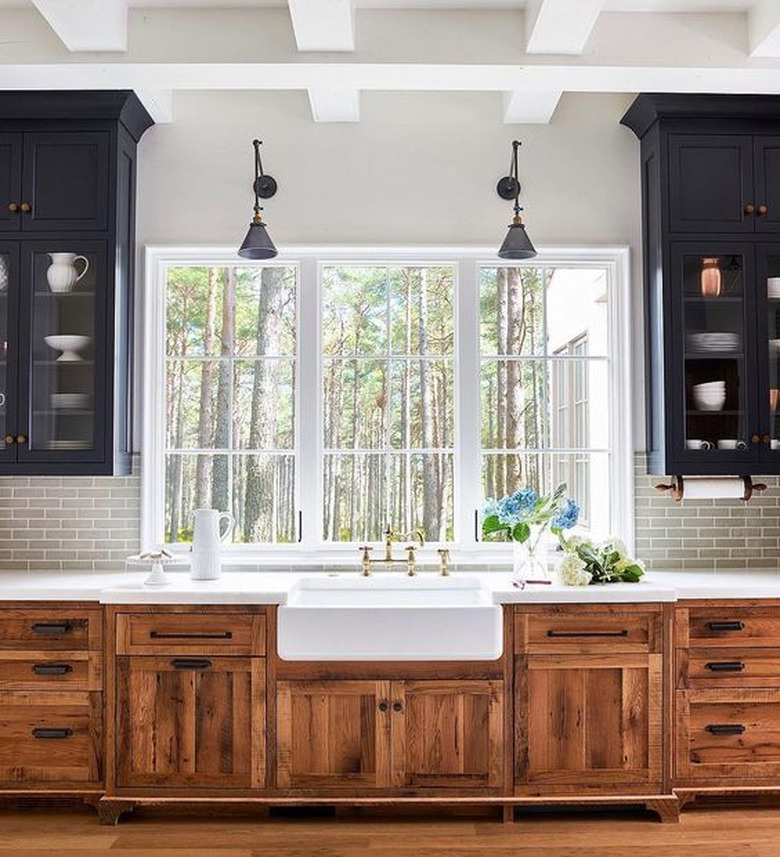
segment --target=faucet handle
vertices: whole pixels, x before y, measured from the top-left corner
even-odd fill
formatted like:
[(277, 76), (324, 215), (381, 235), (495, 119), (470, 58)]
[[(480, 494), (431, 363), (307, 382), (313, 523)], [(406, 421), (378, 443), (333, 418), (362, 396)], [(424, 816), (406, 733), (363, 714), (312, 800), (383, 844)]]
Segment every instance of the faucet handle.
[(413, 544), (405, 546), (405, 550), (407, 553), (407, 572), (408, 576), (415, 576), (416, 572), (416, 554), (417, 546)]
[(449, 566), (450, 558), (450, 553), (449, 549), (438, 549), (438, 553), (440, 557), (441, 576), (450, 576)]
[(362, 553), (361, 566), (362, 564), (362, 572), (363, 576), (370, 576), (371, 572), (371, 552), (374, 548), (369, 545), (363, 545), (358, 548)]

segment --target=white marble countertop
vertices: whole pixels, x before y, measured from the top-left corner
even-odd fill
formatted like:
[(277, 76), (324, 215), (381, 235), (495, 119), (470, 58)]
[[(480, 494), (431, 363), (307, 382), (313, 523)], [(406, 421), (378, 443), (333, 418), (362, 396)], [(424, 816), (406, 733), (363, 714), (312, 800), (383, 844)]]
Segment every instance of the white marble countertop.
[[(347, 578), (358, 572), (346, 571), (331, 572), (313, 568), (307, 570), (285, 571), (228, 571), (217, 581), (192, 581), (186, 571), (169, 572), (172, 581), (168, 586), (154, 588), (142, 586), (146, 572), (109, 573), (47, 572), (0, 572), (0, 601), (92, 601), (109, 604), (286, 604), (290, 589), (300, 578), (319, 573)], [(557, 585), (529, 585), (522, 589), (514, 587), (509, 572), (464, 570), (454, 572), (454, 576), (479, 577), (490, 591), (494, 603), (596, 603), (673, 602), (678, 600), (708, 598), (780, 598), (780, 570), (754, 570), (699, 572), (650, 572), (639, 583), (581, 587), (565, 587)], [(423, 583), (432, 572), (419, 573), (417, 579)]]

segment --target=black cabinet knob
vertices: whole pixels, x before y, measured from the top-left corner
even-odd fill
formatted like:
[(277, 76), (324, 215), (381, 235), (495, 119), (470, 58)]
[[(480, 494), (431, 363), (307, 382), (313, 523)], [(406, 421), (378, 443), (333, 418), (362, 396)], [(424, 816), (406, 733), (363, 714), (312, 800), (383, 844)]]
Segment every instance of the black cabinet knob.
[(401, 712), (403, 709), (403, 705), (399, 702), (397, 701), (393, 703), (393, 710), (396, 712)]
[(383, 701), (379, 703), (378, 707), (380, 712), (386, 712), (389, 710), (389, 706), (387, 702)]

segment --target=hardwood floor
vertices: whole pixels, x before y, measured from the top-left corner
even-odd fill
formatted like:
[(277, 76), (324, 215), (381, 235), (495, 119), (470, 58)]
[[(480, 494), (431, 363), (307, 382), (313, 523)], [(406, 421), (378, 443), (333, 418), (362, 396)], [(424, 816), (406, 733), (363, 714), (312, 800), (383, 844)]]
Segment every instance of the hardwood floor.
[(660, 825), (652, 816), (636, 813), (521, 815), (513, 827), (484, 817), (416, 818), (359, 814), (340, 818), (268, 818), (246, 815), (206, 819), (197, 816), (175, 817), (139, 811), (115, 828), (100, 827), (92, 812), (0, 809), (0, 855), (19, 857), (107, 857), (238, 857), (478, 857), (659, 857), (688, 857), (777, 857), (780, 853), (780, 806), (686, 810), (679, 825)]

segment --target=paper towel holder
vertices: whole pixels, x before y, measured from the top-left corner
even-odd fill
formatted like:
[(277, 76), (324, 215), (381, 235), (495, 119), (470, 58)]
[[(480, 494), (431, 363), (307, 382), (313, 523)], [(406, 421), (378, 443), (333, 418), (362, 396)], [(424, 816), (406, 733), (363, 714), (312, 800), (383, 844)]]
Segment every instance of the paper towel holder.
[[(673, 476), (670, 484), (661, 483), (654, 486), (656, 491), (663, 493), (669, 493), (672, 498), (675, 502), (679, 502), (684, 499), (685, 489), (685, 480), (683, 476)], [(762, 492), (766, 490), (768, 486), (763, 483), (753, 483), (751, 476), (744, 476), (742, 477), (732, 477), (742, 481), (744, 488), (741, 499), (746, 502), (752, 498), (754, 492)]]

